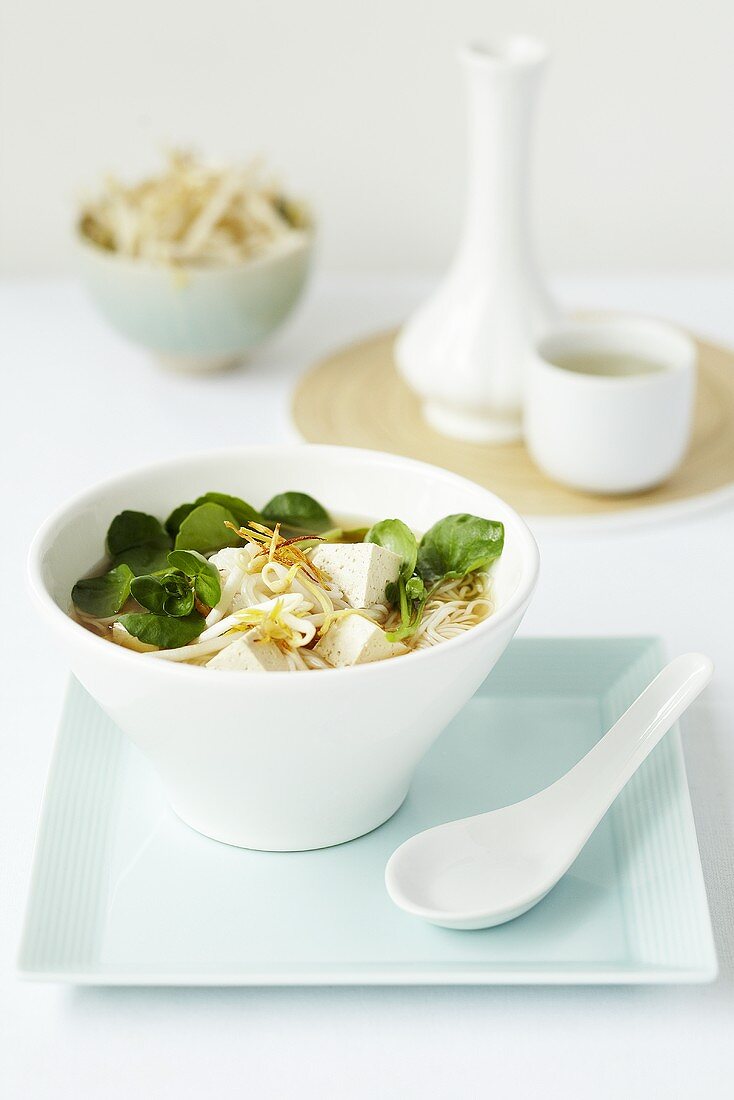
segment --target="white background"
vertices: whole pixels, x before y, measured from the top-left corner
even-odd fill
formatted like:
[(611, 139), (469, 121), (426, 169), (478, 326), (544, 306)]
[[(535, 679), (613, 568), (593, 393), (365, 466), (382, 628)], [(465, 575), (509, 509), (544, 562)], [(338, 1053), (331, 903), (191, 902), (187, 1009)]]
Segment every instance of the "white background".
[(155, 165), (160, 146), (188, 142), (211, 154), (241, 157), (261, 150), (290, 185), (310, 198), (320, 222), (323, 264), (332, 269), (435, 270), (445, 262), (458, 227), (463, 167), (463, 90), (454, 52), (461, 42), (515, 29), (546, 38), (554, 51), (538, 116), (535, 191), (540, 252), (551, 270), (709, 269), (729, 265), (734, 257), (734, 142), (732, 138), (734, 5), (727, 0), (203, 0), (2, 0), (3, 25), (0, 31), (0, 199), (2, 271), (17, 273), (60, 272), (68, 261), (68, 231), (77, 195), (111, 169), (131, 175)]
[[(0, 361), (13, 365), (3, 376), (4, 407), (0, 554), (2, 721), (0, 749), (0, 1095), (7, 1100), (221, 1100), (586, 1100), (723, 1100), (731, 1096), (734, 1073), (734, 648), (732, 644), (734, 512), (730, 506), (651, 526), (597, 534), (538, 529), (542, 563), (540, 585), (522, 628), (524, 635), (660, 634), (671, 654), (695, 648), (711, 654), (717, 666), (714, 681), (686, 717), (683, 742), (721, 971), (717, 984), (701, 987), (418, 989), (246, 989), (204, 990), (76, 989), (18, 982), (12, 971), (28, 881), (34, 831), (66, 679), (66, 659), (45, 636), (25, 594), (23, 561), (33, 529), (61, 499), (131, 465), (196, 448), (288, 438), (287, 397), (297, 373), (336, 344), (396, 323), (427, 290), (423, 282), (364, 276), (319, 279), (293, 323), (243, 371), (188, 380), (153, 369), (148, 357), (125, 344), (106, 328), (75, 286), (61, 284), (0, 286)], [(638, 278), (565, 280), (558, 288), (564, 304), (636, 309), (670, 317), (734, 346), (734, 278)]]

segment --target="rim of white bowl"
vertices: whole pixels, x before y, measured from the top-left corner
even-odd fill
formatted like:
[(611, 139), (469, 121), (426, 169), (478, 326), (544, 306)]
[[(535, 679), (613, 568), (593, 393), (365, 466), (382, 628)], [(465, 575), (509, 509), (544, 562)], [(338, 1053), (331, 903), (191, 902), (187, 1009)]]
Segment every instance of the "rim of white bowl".
[[(158, 669), (160, 675), (198, 677), (206, 668), (161, 659), (145, 660), (145, 655), (109, 642), (80, 625), (56, 603), (44, 583), (42, 571), (42, 555), (52, 541), (53, 532), (68, 512), (109, 489), (119, 486), (132, 476), (146, 472), (153, 475), (174, 468), (183, 461), (216, 459), (226, 456), (244, 456), (277, 448), (278, 452), (307, 450), (333, 456), (346, 452), (357, 457), (431, 473), (432, 477), (461, 486), (469, 485), (497, 501), (510, 513), (521, 548), (521, 573), (515, 592), (499, 610), (458, 637), (432, 647), (408, 652), (399, 660), (425, 661), (435, 660), (448, 645), (455, 652), (458, 647), (474, 644), (490, 632), (494, 632), (530, 600), (537, 582), (540, 560), (536, 541), (528, 526), (519, 514), (500, 497), (469, 479), (424, 462), (385, 452), (336, 445), (295, 443), (285, 445), (257, 444), (187, 453), (176, 457), (134, 467), (121, 474), (103, 480), (68, 499), (48, 516), (34, 535), (28, 552), (27, 573), (31, 593), (42, 614), (49, 616), (59, 629), (83, 645), (92, 647), (96, 654), (106, 653), (108, 659), (134, 662), (141, 671)], [(286, 678), (288, 682), (321, 681), (321, 676), (291, 676), (291, 670), (248, 672), (247, 677), (221, 677), (224, 683), (236, 683)], [(321, 672), (355, 676), (375, 675), (395, 665), (392, 659), (336, 669), (317, 670)]]
[(315, 226), (311, 225), (294, 231), (302, 238), (289, 249), (258, 256), (232, 264), (201, 265), (193, 263), (183, 263), (169, 264), (131, 256), (103, 248), (82, 232), (79, 222), (74, 225), (73, 235), (78, 248), (100, 260), (115, 266), (151, 272), (179, 273), (191, 277), (211, 277), (253, 270), (270, 266), (313, 248), (316, 233)]

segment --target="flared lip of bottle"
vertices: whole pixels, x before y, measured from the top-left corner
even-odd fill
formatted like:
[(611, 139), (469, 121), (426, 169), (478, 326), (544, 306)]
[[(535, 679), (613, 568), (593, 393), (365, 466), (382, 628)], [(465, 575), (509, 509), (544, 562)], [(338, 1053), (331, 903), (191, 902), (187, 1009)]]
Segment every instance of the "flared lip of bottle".
[(461, 60), (467, 65), (488, 69), (528, 67), (537, 66), (545, 62), (549, 55), (549, 48), (542, 40), (523, 34), (494, 35), (488, 38), (470, 42), (461, 47), (459, 52)]

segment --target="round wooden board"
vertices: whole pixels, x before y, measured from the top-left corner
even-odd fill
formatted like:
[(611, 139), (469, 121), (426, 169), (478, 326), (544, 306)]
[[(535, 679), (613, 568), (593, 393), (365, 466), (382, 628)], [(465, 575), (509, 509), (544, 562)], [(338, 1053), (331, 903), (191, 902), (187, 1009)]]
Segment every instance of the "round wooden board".
[(692, 442), (682, 466), (663, 486), (640, 494), (601, 497), (569, 490), (545, 477), (532, 462), (523, 443), (495, 445), (465, 443), (442, 436), (429, 427), (422, 418), (419, 401), (395, 370), (392, 351), (395, 333), (389, 331), (345, 348), (312, 367), (298, 383), (293, 399), (293, 416), (297, 429), (306, 441), (369, 448), (403, 455), (442, 466), (490, 488), (523, 514), (536, 516), (575, 517), (620, 514), (653, 507), (681, 505), (734, 487), (734, 352), (697, 339), (699, 355), (697, 404)]

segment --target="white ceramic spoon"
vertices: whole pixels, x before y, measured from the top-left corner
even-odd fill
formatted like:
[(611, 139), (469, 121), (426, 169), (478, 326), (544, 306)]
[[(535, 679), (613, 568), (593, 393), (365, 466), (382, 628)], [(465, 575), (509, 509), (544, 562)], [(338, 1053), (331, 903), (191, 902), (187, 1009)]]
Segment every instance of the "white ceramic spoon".
[(710, 680), (714, 668), (709, 657), (693, 653), (678, 657), (667, 665), (592, 750), (562, 778), (540, 792), (514, 805), (431, 828), (412, 837), (396, 850), (386, 866), (386, 886), (392, 900), (405, 911), (439, 926), (461, 929), (478, 929), (500, 924), (521, 915), (543, 898), (566, 872), (617, 795), (653, 749)]

